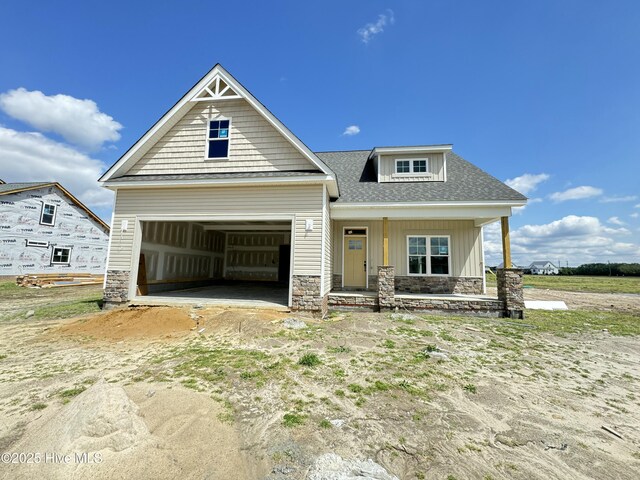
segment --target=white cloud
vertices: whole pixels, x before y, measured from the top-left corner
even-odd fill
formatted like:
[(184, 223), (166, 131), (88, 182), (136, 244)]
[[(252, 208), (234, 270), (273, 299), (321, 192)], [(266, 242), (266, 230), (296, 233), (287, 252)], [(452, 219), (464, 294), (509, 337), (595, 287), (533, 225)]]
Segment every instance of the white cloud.
[(610, 223), (614, 225), (622, 226), (626, 225), (626, 223), (622, 221), (619, 217), (615, 216), (613, 216), (608, 219), (608, 223)]
[[(527, 264), (537, 260), (561, 261), (563, 266), (567, 260), (572, 265), (590, 262), (611, 261), (631, 262), (640, 260), (640, 244), (636, 241), (619, 242), (618, 237), (633, 235), (628, 229), (622, 227), (614, 228), (604, 225), (595, 217), (570, 215), (546, 224), (536, 225), (526, 225), (511, 231), (511, 241), (513, 261), (517, 264)], [(502, 250), (499, 224), (495, 223), (485, 227), (485, 249), (487, 265), (496, 265), (502, 261)]]
[(602, 203), (608, 203), (629, 202), (634, 201), (638, 199), (638, 195), (629, 195), (625, 196), (608, 196), (604, 197), (599, 201)]
[(531, 198), (527, 200), (527, 204), (523, 206), (519, 207), (514, 207), (513, 206), (512, 211), (514, 215), (518, 215), (522, 213), (527, 207), (533, 204), (543, 202), (543, 198)]
[(372, 23), (367, 23), (364, 27), (360, 28), (357, 32), (361, 39), (363, 43), (367, 44), (376, 35), (384, 31), (384, 28), (388, 25), (393, 25), (395, 21), (394, 14), (392, 10), (388, 9), (385, 14), (380, 14), (376, 22)]
[(110, 116), (100, 111), (96, 103), (87, 99), (83, 100), (61, 94), (48, 96), (39, 91), (29, 91), (23, 88), (19, 88), (0, 94), (0, 108), (12, 117), (28, 124), (43, 132), (53, 132), (60, 135), (69, 142), (90, 150), (97, 150), (106, 142), (112, 142), (120, 139), (119, 131), (123, 127)]
[(360, 129), (359, 126), (355, 125), (351, 125), (346, 128), (342, 135), (351, 136), (352, 136), (356, 135), (360, 133)]
[(57, 181), (90, 207), (110, 207), (112, 203), (112, 193), (98, 185), (97, 180), (105, 169), (105, 165), (101, 161), (92, 158), (66, 145), (47, 138), (40, 133), (30, 132), (20, 132), (0, 126), (0, 152), (2, 152), (2, 179), (9, 182), (48, 181)]
[(633, 207), (636, 208), (640, 208), (640, 204), (637, 204)]
[(525, 174), (515, 178), (506, 180), (505, 183), (512, 188), (516, 190), (524, 195), (526, 195), (536, 190), (539, 184), (549, 179), (550, 175), (545, 173), (535, 174), (525, 173)]
[(636, 219), (640, 217), (640, 214), (636, 212), (635, 212), (631, 214), (630, 213), (630, 217)]
[(580, 186), (578, 187), (571, 188), (561, 192), (556, 192), (550, 195), (551, 199), (556, 202), (562, 202), (570, 200), (574, 200), (590, 198), (602, 195), (603, 191), (602, 189), (590, 186)]

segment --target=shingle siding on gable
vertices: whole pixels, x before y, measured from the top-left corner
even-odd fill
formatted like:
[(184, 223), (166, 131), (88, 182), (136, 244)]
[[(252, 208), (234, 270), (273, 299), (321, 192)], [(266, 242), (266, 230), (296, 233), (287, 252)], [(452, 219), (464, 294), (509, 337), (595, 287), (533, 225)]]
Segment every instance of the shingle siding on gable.
[[(211, 102), (199, 102), (175, 125), (128, 171), (127, 175), (214, 173), (277, 171), (318, 170), (308, 161), (272, 126), (244, 100), (226, 100), (215, 103)], [(218, 115), (232, 119), (231, 126), (229, 160), (205, 160), (205, 146), (209, 119)]]

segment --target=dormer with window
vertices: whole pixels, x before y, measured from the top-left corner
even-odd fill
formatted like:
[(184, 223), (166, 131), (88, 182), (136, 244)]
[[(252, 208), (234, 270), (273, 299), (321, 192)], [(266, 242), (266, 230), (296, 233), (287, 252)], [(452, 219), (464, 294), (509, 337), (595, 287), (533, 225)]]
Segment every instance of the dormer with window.
[(400, 147), (377, 147), (371, 152), (370, 159), (373, 163), (379, 183), (392, 182), (446, 182), (446, 153), (452, 149), (451, 145), (439, 145), (437, 146)]

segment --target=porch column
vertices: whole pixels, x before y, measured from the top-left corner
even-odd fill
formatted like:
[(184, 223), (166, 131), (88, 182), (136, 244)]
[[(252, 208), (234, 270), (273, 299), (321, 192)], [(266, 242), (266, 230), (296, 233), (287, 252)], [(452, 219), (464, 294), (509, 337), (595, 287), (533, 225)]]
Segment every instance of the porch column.
[(383, 263), (384, 267), (389, 265), (389, 258), (388, 225), (388, 217), (383, 217)]
[(511, 257), (510, 245), (509, 230), (509, 220), (506, 216), (501, 218), (502, 245), (503, 253), (503, 268), (508, 269), (512, 268)]
[(390, 310), (394, 309), (396, 305), (395, 298), (395, 266), (378, 266), (378, 281), (377, 285), (378, 289), (378, 302), (380, 311)]

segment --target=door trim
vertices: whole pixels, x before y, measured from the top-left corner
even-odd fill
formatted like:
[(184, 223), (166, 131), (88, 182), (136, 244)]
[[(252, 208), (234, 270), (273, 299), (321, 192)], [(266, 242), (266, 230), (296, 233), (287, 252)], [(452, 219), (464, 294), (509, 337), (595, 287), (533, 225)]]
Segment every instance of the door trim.
[(365, 289), (368, 290), (369, 284), (368, 278), (369, 276), (368, 272), (370, 267), (369, 260), (369, 245), (368, 234), (369, 226), (346, 226), (342, 228), (342, 245), (341, 250), (342, 248), (341, 281), (341, 286), (344, 290), (344, 279), (345, 275), (344, 270), (344, 262), (345, 250), (344, 246), (345, 242), (345, 231), (348, 229), (364, 229), (365, 233), (364, 237), (366, 238), (366, 248), (365, 259), (367, 266), (365, 273)]

